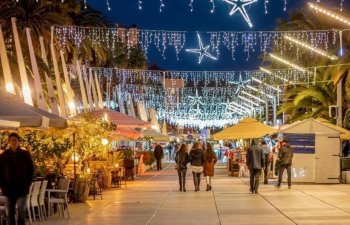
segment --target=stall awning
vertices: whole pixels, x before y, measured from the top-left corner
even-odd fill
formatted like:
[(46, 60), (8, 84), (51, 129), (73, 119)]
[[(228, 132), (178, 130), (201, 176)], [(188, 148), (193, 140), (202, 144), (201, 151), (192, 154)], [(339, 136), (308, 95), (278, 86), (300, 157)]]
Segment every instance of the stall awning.
[(20, 126), (20, 122), (12, 121), (4, 120), (0, 120), (0, 128), (19, 128)]
[(112, 132), (112, 135), (117, 135), (125, 137), (129, 139), (136, 140), (140, 138), (141, 136), (141, 132), (133, 129), (127, 128), (117, 128), (117, 130)]
[(147, 129), (147, 130), (142, 131), (142, 137), (149, 137), (153, 138), (154, 141), (159, 142), (168, 142), (170, 141), (170, 137), (169, 136), (156, 131), (151, 129)]
[(143, 121), (134, 117), (130, 116), (126, 114), (115, 111), (108, 109), (100, 109), (102, 110), (98, 110), (87, 113), (90, 116), (97, 119), (97, 118), (101, 118), (101, 119), (105, 118), (112, 122), (116, 124), (118, 128), (150, 128), (152, 124), (148, 122)]
[(242, 120), (237, 124), (225, 129), (224, 130), (213, 135), (213, 139), (216, 140), (224, 140), (243, 139), (247, 139), (258, 138), (262, 137), (267, 134), (271, 134), (277, 131), (276, 130), (276, 129), (272, 127), (263, 124), (252, 118), (246, 118)]
[(46, 127), (63, 128), (67, 127), (67, 121), (64, 119), (58, 116), (40, 109), (34, 107), (24, 103), (20, 101), (14, 96), (0, 92), (0, 120), (12, 121), (20, 123), (20, 127)]

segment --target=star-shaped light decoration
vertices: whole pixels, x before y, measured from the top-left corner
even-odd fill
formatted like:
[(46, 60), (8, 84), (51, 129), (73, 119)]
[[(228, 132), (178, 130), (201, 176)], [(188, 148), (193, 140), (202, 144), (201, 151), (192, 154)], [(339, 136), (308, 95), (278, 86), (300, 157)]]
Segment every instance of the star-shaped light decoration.
[(217, 58), (210, 54), (208, 51), (210, 47), (210, 45), (209, 45), (205, 47), (204, 47), (200, 36), (197, 32), (197, 35), (199, 43), (199, 49), (186, 49), (187, 53), (188, 52), (199, 54), (199, 59), (198, 63), (200, 64), (201, 63), (204, 56), (205, 56), (211, 59), (216, 60), (217, 60)]
[(201, 112), (200, 105), (203, 105), (202, 98), (202, 97), (198, 95), (198, 89), (196, 89), (196, 95), (194, 96), (188, 96), (190, 102), (190, 106), (189, 113), (195, 117), (195, 118), (200, 115), (201, 115)]
[(253, 25), (246, 10), (246, 6), (250, 5), (253, 3), (257, 2), (259, 0), (222, 0), (225, 2), (231, 5), (233, 5), (233, 7), (229, 14), (232, 15), (239, 11), (250, 27), (251, 29), (253, 26)]
[(249, 79), (247, 79), (243, 81), (242, 76), (242, 74), (239, 75), (239, 80), (237, 81), (232, 81), (228, 83), (239, 85), (238, 86), (236, 90), (235, 94), (238, 94), (239, 93), (241, 89), (245, 88), (246, 85), (252, 81)]

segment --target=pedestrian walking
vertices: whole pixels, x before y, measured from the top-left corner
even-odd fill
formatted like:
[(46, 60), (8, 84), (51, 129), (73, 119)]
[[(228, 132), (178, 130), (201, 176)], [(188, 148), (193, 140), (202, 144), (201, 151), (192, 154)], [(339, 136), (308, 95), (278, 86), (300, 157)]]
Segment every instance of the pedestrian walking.
[(250, 189), (251, 193), (253, 193), (258, 194), (259, 182), (261, 171), (264, 165), (264, 156), (262, 147), (258, 145), (259, 141), (257, 139), (253, 139), (251, 146), (248, 148), (247, 153), (247, 165), (249, 169), (250, 173)]
[(185, 183), (186, 185), (186, 179), (187, 165), (189, 162), (189, 155), (187, 151), (187, 147), (186, 144), (182, 144), (181, 146), (176, 153), (175, 159), (177, 172), (178, 172), (179, 182), (179, 191), (182, 192), (180, 191), (186, 192)]
[(261, 143), (262, 145), (264, 156), (264, 184), (268, 184), (268, 179), (269, 165), (270, 149), (270, 148), (264, 139)]
[(162, 146), (157, 143), (155, 148), (154, 153), (157, 163), (157, 170), (162, 170), (162, 159), (164, 156), (164, 152)]
[(195, 142), (197, 143), (194, 143), (192, 148), (190, 152), (190, 160), (192, 172), (193, 174), (193, 178), (195, 189), (196, 192), (200, 190), (201, 173), (203, 172), (204, 156), (202, 147), (200, 143), (199, 142)]
[(0, 156), (0, 186), (2, 190), (3, 195), (7, 197), (8, 225), (25, 225), (26, 212), (27, 198), (34, 174), (34, 167), (33, 162), (31, 156), (29, 152), (20, 147), (20, 136), (16, 133), (11, 133), (8, 138), (8, 147)]
[(211, 191), (212, 189), (212, 178), (214, 175), (214, 168), (216, 163), (218, 159), (215, 153), (212, 148), (211, 144), (207, 142), (206, 147), (204, 154), (204, 165), (203, 167), (204, 171), (204, 175), (206, 178), (207, 187), (206, 191)]
[(291, 187), (291, 170), (293, 155), (293, 150), (288, 141), (284, 140), (283, 140), (281, 144), (281, 148), (279, 149), (278, 158), (280, 165), (279, 172), (277, 188), (281, 186), (282, 178), (285, 168), (287, 171), (288, 188), (290, 189)]

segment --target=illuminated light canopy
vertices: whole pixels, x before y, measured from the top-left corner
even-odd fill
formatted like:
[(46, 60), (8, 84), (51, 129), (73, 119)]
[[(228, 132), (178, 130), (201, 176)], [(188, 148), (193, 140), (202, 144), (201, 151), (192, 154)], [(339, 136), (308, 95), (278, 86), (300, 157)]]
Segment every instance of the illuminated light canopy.
[(244, 91), (240, 92), (260, 102), (265, 103), (266, 103), (266, 101), (259, 98), (247, 92)]
[(246, 98), (243, 96), (240, 95), (237, 97), (252, 104), (258, 107), (260, 105), (255, 102), (251, 100)]
[(328, 54), (327, 52), (318, 48), (316, 48), (304, 42), (298, 40), (288, 35), (285, 35), (284, 38), (290, 41), (311, 51), (328, 58), (334, 61), (340, 59), (337, 56)]
[(319, 6), (319, 5), (314, 4), (309, 2), (308, 4), (310, 8), (316, 11), (317, 12), (321, 13), (330, 17), (336, 20), (346, 24), (346, 25), (350, 25), (350, 20), (329, 10)]
[(247, 85), (247, 89), (248, 88), (261, 94), (273, 99), (275, 97), (271, 95), (266, 93), (263, 91), (259, 89), (253, 87), (249, 85)]
[(270, 57), (276, 60), (293, 68), (303, 72), (308, 72), (307, 69), (292, 63), (286, 60), (271, 53), (270, 52)]
[(278, 92), (282, 92), (282, 90), (278, 88), (268, 84), (256, 78), (252, 77), (252, 80), (258, 82), (256, 83), (262, 84)]
[(287, 79), (277, 75), (266, 69), (262, 67), (260, 67), (260, 70), (266, 73), (274, 76), (280, 79), (285, 82), (292, 84), (294, 84), (292, 82)]

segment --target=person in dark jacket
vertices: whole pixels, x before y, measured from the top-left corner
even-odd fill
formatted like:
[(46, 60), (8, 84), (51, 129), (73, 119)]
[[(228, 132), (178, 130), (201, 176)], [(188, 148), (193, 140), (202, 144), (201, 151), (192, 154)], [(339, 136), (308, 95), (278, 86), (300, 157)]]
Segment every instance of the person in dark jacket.
[[(0, 186), (2, 190), (3, 195), (7, 197), (8, 217), (8, 225), (25, 225), (27, 197), (33, 179), (34, 173), (34, 167), (32, 159), (30, 153), (19, 146), (20, 142), (19, 135), (15, 133), (11, 133), (8, 138), (8, 142), (9, 148), (4, 151), (0, 156)], [(17, 223), (16, 220), (16, 204), (17, 206)]]
[(187, 148), (186, 144), (182, 144), (178, 151), (177, 150), (175, 158), (177, 173), (178, 171), (179, 183), (179, 190), (185, 192), (186, 192), (185, 183), (186, 185), (186, 179), (187, 165), (189, 162), (189, 155), (187, 152)]
[(291, 186), (291, 170), (293, 155), (293, 150), (292, 148), (286, 140), (283, 140), (281, 144), (281, 148), (279, 149), (278, 158), (280, 165), (277, 188), (281, 186), (282, 178), (283, 174), (285, 169), (287, 169), (288, 183), (288, 187), (290, 190)]
[(164, 155), (163, 149), (161, 145), (157, 144), (155, 148), (154, 153), (157, 163), (157, 170), (162, 170), (162, 159)]
[(190, 159), (191, 167), (193, 175), (193, 179), (195, 188), (195, 191), (199, 191), (200, 190), (200, 186), (201, 174), (203, 172), (204, 156), (202, 147), (200, 143), (199, 142), (195, 142), (197, 143), (194, 143), (192, 148), (190, 152)]
[(257, 139), (253, 139), (251, 146), (248, 148), (247, 155), (247, 165), (249, 169), (250, 173), (250, 189), (251, 193), (259, 194), (258, 193), (259, 184), (259, 180), (261, 173), (261, 171), (264, 166), (264, 161), (265, 161), (262, 147), (258, 145), (259, 141)]
[(204, 152), (204, 167), (203, 165), (204, 173), (205, 178), (206, 176), (207, 187), (206, 191), (210, 191), (212, 188), (211, 180), (214, 175), (214, 168), (216, 163), (218, 159), (215, 153), (212, 148), (211, 144), (207, 142), (206, 147), (206, 148)]

